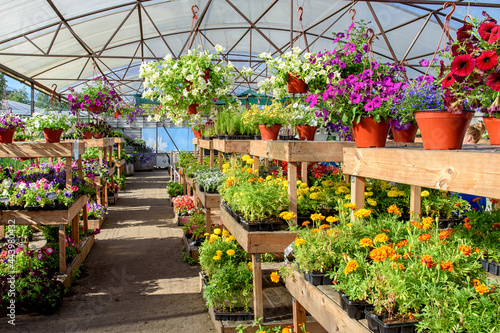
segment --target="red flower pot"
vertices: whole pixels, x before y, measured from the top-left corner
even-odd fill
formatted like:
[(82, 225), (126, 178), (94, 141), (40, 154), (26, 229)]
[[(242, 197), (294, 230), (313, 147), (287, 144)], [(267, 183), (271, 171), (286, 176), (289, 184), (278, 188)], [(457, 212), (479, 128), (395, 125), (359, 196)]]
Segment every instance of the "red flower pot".
[(418, 126), (414, 124), (411, 124), (409, 128), (405, 130), (398, 130), (391, 126), (391, 130), (393, 134), (394, 140), (394, 142), (406, 142), (410, 143), (414, 142), (418, 128)]
[(385, 147), (387, 137), (390, 127), (389, 123), (384, 121), (383, 119), (378, 123), (374, 120), (372, 116), (361, 117), (360, 123), (354, 122), (352, 127), (353, 131), (353, 135), (356, 143), (356, 147), (360, 148), (377, 147)]
[(469, 124), (473, 116), (473, 112), (469, 111), (464, 111), (460, 114), (453, 114), (445, 110), (422, 110), (415, 112), (415, 118), (420, 129), (424, 148), (430, 150), (461, 149), (464, 137)]
[(104, 137), (103, 134), (99, 133), (94, 133), (93, 136), (95, 139), (100, 139)]
[(6, 129), (4, 130), (0, 130), (0, 143), (12, 143), (13, 141), (13, 139), (16, 129)]
[[(208, 82), (211, 69), (205, 69), (204, 74), (203, 76), (202, 76), (205, 81)], [(186, 89), (188, 92), (191, 91), (191, 86), (193, 84), (189, 81), (185, 79), (184, 81), (187, 83), (186, 88)], [(206, 90), (203, 91), (206, 92)]]
[(189, 114), (193, 115), (198, 113), (197, 109), (198, 105), (199, 104), (190, 104), (188, 110), (188, 114)]
[(195, 138), (200, 138), (201, 136), (201, 131), (199, 131), (193, 130), (193, 131)]
[(277, 140), (282, 125), (277, 124), (266, 127), (266, 125), (260, 123), (259, 128), (262, 138), (262, 140)]
[(287, 91), (290, 93), (306, 93), (308, 90), (308, 86), (305, 82), (305, 81), (299, 78), (294, 76), (294, 74), (288, 72)]
[(92, 133), (88, 131), (84, 131), (83, 133), (84, 139), (92, 139), (93, 135)]
[(114, 112), (115, 118), (119, 118), (121, 116), (121, 112), (120, 111), (116, 111)]
[(318, 126), (300, 125), (296, 125), (297, 131), (299, 136), (299, 140), (302, 141), (306, 140), (307, 141), (314, 141), (315, 136)]
[(500, 119), (496, 117), (492, 116), (493, 117), (483, 117), (483, 120), (489, 135), (491, 145), (500, 145)]
[(63, 131), (63, 129), (56, 129), (58, 130), (49, 129), (45, 128), (44, 130), (43, 128), (43, 133), (46, 140), (46, 143), (56, 143), (60, 142)]
[(100, 113), (101, 109), (101, 106), (91, 105), (88, 108), (88, 112), (96, 113)]

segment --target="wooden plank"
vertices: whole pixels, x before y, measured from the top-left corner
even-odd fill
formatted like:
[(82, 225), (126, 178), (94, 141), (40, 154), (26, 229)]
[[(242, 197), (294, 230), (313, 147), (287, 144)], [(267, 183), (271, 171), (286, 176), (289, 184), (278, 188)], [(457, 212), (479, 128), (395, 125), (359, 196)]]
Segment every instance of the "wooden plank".
[(356, 204), (357, 208), (359, 209), (364, 208), (364, 204), (365, 198), (364, 194), (365, 190), (365, 179), (366, 178), (357, 176), (353, 179), (354, 183), (351, 184), (351, 202)]
[[(71, 141), (72, 142), (50, 143), (20, 142), (5, 144), (0, 145), (0, 158), (7, 158), (20, 157), (29, 158), (52, 157), (69, 157), (73, 156), (75, 142)], [(84, 153), (85, 145), (82, 141), (78, 144), (80, 153)]]
[(410, 212), (412, 212), (412, 214), (411, 218), (414, 219), (419, 219), (419, 218), (421, 211), (421, 186), (411, 185), (410, 196)]
[(345, 311), (342, 310), (341, 307), (319, 289), (308, 282), (306, 282), (302, 275), (297, 272), (293, 272), (286, 280), (286, 287), (297, 301), (329, 332), (346, 333), (370, 333), (371, 331), (356, 320), (350, 319)]
[(244, 229), (242, 225), (236, 222), (233, 217), (228, 214), (225, 209), (220, 209), (221, 221), (230, 233), (234, 236), (236, 240), (245, 251), (251, 254), (254, 253), (280, 253), (296, 238), (296, 232), (285, 231), (263, 232), (249, 232)]
[(59, 244), (59, 251), (58, 249), (59, 255), (59, 272), (61, 273), (65, 273), (66, 271), (66, 245), (65, 247), (66, 242), (65, 227), (64, 225), (60, 225), (58, 226)]
[(65, 164), (66, 176), (66, 189), (70, 190), (72, 186), (72, 162), (71, 158), (67, 157), (66, 160)]
[(296, 332), (300, 332), (301, 328), (300, 327), (306, 324), (306, 310), (294, 297), (293, 299), (293, 321), (294, 331)]
[(214, 159), (215, 155), (214, 154), (214, 150), (212, 149), (210, 149), (210, 168), (214, 168)]
[(289, 207), (289, 211), (293, 213), (295, 216), (293, 219), (293, 223), (297, 226), (298, 220), (297, 193), (297, 162), (289, 162), (288, 165), (288, 189)]
[(245, 154), (249, 152), (250, 150), (250, 142), (254, 140), (222, 140), (214, 139), (213, 142), (213, 149), (226, 153), (240, 153)]
[(498, 147), (476, 149), (466, 149), (451, 151), (426, 150), (415, 148), (379, 148), (375, 149), (345, 148), (343, 169), (344, 173), (414, 185), (488, 197), (500, 197), (500, 191), (500, 156)]
[[(120, 145), (122, 142), (122, 138), (120, 137), (114, 137), (113, 140), (114, 143), (119, 145), (117, 146), (120, 147)], [(118, 148), (118, 149), (120, 153), (120, 148)]]
[(256, 140), (250, 142), (249, 154), (282, 161), (291, 162), (342, 162), (343, 156), (343, 148), (348, 147), (354, 147), (356, 143), (352, 142), (316, 141), (268, 141)]
[(206, 208), (206, 214), (205, 218), (206, 222), (206, 233), (211, 233), (211, 208)]
[(66, 270), (65, 274), (57, 276), (57, 279), (63, 283), (66, 288), (69, 288), (74, 277), (77, 271), (84, 261), (88, 255), (95, 242), (95, 237), (92, 235), (83, 240), (83, 244), (81, 253), (77, 254), (77, 255), (71, 264)]
[(218, 194), (212, 193), (208, 193), (201, 191), (200, 190), (197, 184), (195, 184), (195, 189), (199, 199), (201, 203), (204, 208), (219, 208), (221, 200), (220, 199), (220, 195)]
[(264, 315), (263, 301), (262, 280), (261, 254), (251, 254), (252, 262), (253, 280), (254, 314), (254, 318), (256, 321), (263, 317)]
[(303, 162), (301, 165), (301, 181), (306, 184), (307, 184), (308, 179), (307, 178), (308, 172), (307, 167), (308, 169), (308, 164), (307, 162)]
[(205, 149), (213, 149), (212, 146), (212, 140), (207, 140), (199, 139), (198, 142), (198, 146)]
[[(72, 219), (71, 228), (71, 238), (76, 244), (80, 244), (79, 235), (79, 215), (77, 215)], [(79, 252), (79, 249), (77, 249), (77, 252)]]
[(112, 146), (114, 145), (115, 141), (116, 138), (102, 138), (100, 139), (88, 139), (82, 140), (84, 143), (86, 147), (95, 147), (102, 148)]
[(73, 217), (78, 215), (80, 211), (84, 208), (86, 208), (85, 206), (88, 201), (89, 198), (87, 196), (83, 195), (76, 201), (70, 206), (67, 212), (67, 219), (68, 221), (73, 219)]

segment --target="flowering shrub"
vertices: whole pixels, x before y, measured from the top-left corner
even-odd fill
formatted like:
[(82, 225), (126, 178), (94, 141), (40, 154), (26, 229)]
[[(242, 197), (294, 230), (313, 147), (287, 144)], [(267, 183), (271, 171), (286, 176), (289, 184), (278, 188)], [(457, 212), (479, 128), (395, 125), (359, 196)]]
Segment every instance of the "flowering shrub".
[(275, 100), (274, 99), (271, 105), (260, 106), (256, 104), (252, 104), (250, 109), (245, 111), (243, 114), (242, 119), (245, 124), (257, 126), (260, 124), (266, 125), (268, 127), (273, 125), (278, 124), (282, 125), (286, 123), (287, 117), (288, 115), (283, 112), (283, 108), (282, 103)]
[(97, 203), (92, 201), (93, 202), (89, 202), (86, 204), (87, 214), (88, 219), (99, 220), (104, 217), (105, 213), (106, 215), (106, 207)]

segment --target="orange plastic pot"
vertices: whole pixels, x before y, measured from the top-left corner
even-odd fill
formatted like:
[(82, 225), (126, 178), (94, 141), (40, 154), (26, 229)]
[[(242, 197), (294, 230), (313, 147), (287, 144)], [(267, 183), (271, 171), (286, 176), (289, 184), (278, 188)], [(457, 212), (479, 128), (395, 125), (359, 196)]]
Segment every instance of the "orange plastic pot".
[(188, 114), (193, 115), (198, 113), (197, 109), (198, 105), (199, 104), (190, 104), (188, 110)]
[(469, 124), (473, 116), (473, 111), (464, 111), (460, 114), (453, 114), (445, 110), (422, 110), (415, 112), (415, 118), (420, 129), (424, 148), (430, 150), (438, 150), (461, 149), (464, 137)]
[(201, 136), (201, 131), (199, 131), (193, 130), (193, 131), (195, 138), (200, 138)]
[(277, 140), (282, 125), (276, 124), (268, 127), (264, 124), (260, 124), (259, 127), (260, 132), (262, 137), (262, 140)]
[(100, 139), (104, 137), (104, 135), (100, 133), (94, 133), (93, 136), (95, 139)]
[(296, 125), (296, 126), (300, 141), (314, 141), (315, 135), (318, 128), (318, 126), (300, 125)]
[(287, 90), (290, 93), (306, 93), (308, 90), (308, 86), (305, 82), (305, 81), (295, 76), (291, 73), (288, 73)]
[(13, 139), (16, 129), (6, 129), (0, 131), (0, 143), (12, 143), (13, 141)]
[(496, 117), (492, 116), (493, 117), (483, 117), (483, 120), (489, 135), (491, 145), (500, 145), (500, 119)]
[(88, 112), (97, 113), (99, 113), (101, 111), (101, 107), (99, 106), (94, 105), (90, 105), (88, 108)]
[(391, 130), (394, 138), (394, 142), (404, 142), (411, 143), (415, 141), (416, 134), (418, 130), (418, 126), (414, 124), (411, 124), (409, 128), (405, 130), (398, 130), (391, 126)]
[(84, 131), (83, 133), (84, 139), (92, 139), (93, 135), (92, 133), (88, 131)]
[(387, 137), (390, 127), (389, 123), (383, 120), (378, 123), (374, 120), (372, 116), (365, 116), (360, 118), (360, 123), (354, 122), (352, 127), (354, 138), (356, 143), (356, 147), (360, 148), (377, 147), (385, 147)]
[(121, 116), (121, 112), (120, 111), (116, 111), (114, 112), (115, 118), (119, 118)]
[(63, 132), (63, 129), (54, 130), (45, 128), (44, 130), (43, 128), (43, 133), (47, 143), (56, 143), (60, 142), (61, 137)]

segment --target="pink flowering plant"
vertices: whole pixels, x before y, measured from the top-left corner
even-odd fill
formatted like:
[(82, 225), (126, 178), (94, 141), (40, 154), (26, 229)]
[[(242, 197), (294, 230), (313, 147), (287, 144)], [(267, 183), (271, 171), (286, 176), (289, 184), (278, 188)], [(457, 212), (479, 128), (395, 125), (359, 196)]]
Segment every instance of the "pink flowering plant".
[(175, 210), (181, 215), (189, 215), (195, 210), (194, 196), (182, 195), (182, 196), (178, 196), (172, 199), (173, 205)]
[(399, 100), (401, 91), (405, 86), (403, 81), (404, 66), (383, 64), (373, 58), (371, 50), (371, 41), (374, 37), (367, 34), (366, 24), (362, 21), (356, 24), (352, 23), (346, 33), (337, 33), (334, 42), (338, 46), (333, 50), (317, 56), (317, 60), (323, 63), (329, 73), (329, 82), (323, 92), (311, 95), (306, 98), (311, 108), (319, 106), (320, 110), (316, 112), (316, 116), (322, 117), (332, 130), (336, 126), (351, 126), (353, 122), (359, 122), (362, 116), (373, 116), (375, 121), (379, 122), (383, 119), (387, 121), (391, 114), (393, 104)]
[(70, 110), (74, 112), (87, 109), (92, 106), (97, 106), (101, 108), (101, 112), (105, 112), (111, 109), (113, 109), (115, 104), (120, 102), (121, 100), (114, 88), (112, 83), (107, 81), (106, 77), (95, 77), (90, 85), (87, 84), (81, 92), (77, 92), (73, 87), (68, 90), (72, 93), (68, 95)]

